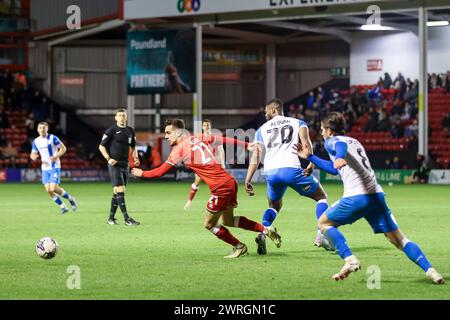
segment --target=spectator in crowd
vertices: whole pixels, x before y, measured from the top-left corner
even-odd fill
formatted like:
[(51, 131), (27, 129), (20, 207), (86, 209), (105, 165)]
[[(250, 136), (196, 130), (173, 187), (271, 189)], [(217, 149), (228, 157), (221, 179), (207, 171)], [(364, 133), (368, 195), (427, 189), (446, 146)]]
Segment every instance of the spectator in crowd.
[(437, 77), (436, 84), (437, 88), (441, 88), (443, 87), (442, 83), (443, 85), (443, 79), (441, 74), (438, 74)]
[(347, 111), (347, 112), (344, 113), (344, 117), (346, 121), (345, 125), (344, 132), (350, 132), (352, 128), (353, 122), (352, 113), (351, 113)]
[(429, 74), (428, 80), (429, 78), (428, 83), (429, 89), (434, 89), (438, 87), (438, 78), (436, 74), (437, 73), (432, 73), (431, 76)]
[(428, 182), (428, 180), (429, 174), (431, 169), (428, 166), (427, 161), (425, 161), (425, 157), (423, 155), (417, 154), (416, 157), (416, 168), (414, 172), (413, 173), (413, 183), (419, 183), (423, 184)]
[[(350, 96), (352, 105), (357, 106), (366, 104), (366, 102), (363, 95), (361, 94), (360, 93), (358, 88), (356, 87), (351, 87), (350, 92)], [(365, 109), (360, 115), (358, 110), (357, 109), (358, 115), (358, 116), (363, 115), (361, 114), (365, 113)]]
[(410, 125), (406, 127), (405, 132), (405, 137), (411, 138), (412, 137), (417, 137), (418, 135), (418, 123), (417, 119), (414, 119), (414, 120)]
[(381, 92), (382, 88), (381, 82), (380, 82), (371, 89), (369, 89), (367, 93), (370, 100), (376, 103), (377, 102), (382, 98)]
[(325, 102), (329, 100), (329, 98), (327, 94), (320, 85), (317, 89), (317, 96), (321, 96), (324, 101)]
[(384, 167), (385, 165), (385, 169), (391, 169), (391, 159), (387, 158), (385, 160)]
[(30, 138), (35, 136), (35, 122), (36, 124), (35, 118), (33, 113), (29, 113), (25, 121), (25, 124), (27, 132), (27, 136)]
[[(397, 98), (394, 102), (393, 106), (391, 110), (391, 115), (397, 115), (401, 116), (403, 112), (403, 107), (402, 109), (401, 101), (398, 99)], [(408, 118), (409, 120), (409, 117)]]
[(390, 89), (392, 85), (392, 80), (390, 76), (387, 72), (385, 72), (383, 81), (383, 85), (384, 89)]
[(298, 108), (295, 104), (291, 104), (289, 107), (288, 114), (289, 117), (298, 118)]
[(379, 114), (379, 116), (376, 130), (379, 131), (387, 131), (389, 130), (391, 125), (390, 121), (389, 116), (384, 109), (382, 109)]
[(306, 103), (306, 108), (308, 109), (312, 108), (315, 101), (314, 92), (312, 91), (310, 91), (307, 98)]
[(323, 108), (323, 107), (326, 102), (322, 94), (318, 94), (316, 100), (317, 106), (318, 104), (319, 109)]
[(303, 120), (305, 119), (305, 115), (304, 117), (305, 111), (305, 106), (302, 104), (301, 103), (298, 107), (297, 113), (298, 117), (298, 119)]
[(412, 85), (411, 85), (405, 94), (404, 99), (408, 102), (412, 104), (416, 104), (418, 100), (419, 81), (416, 78), (414, 82)]
[(450, 113), (448, 113), (443, 117), (442, 122), (442, 126), (444, 130), (444, 132), (446, 132), (447, 137), (450, 137)]
[(404, 121), (411, 119), (411, 118), (410, 114), (412, 109), (412, 105), (407, 102), (406, 101), (404, 107), (400, 116), (401, 120)]
[(18, 149), (13, 146), (12, 146), (11, 142), (8, 142), (6, 147), (2, 149), (3, 156), (7, 159), (10, 158), (8, 159), (14, 160), (18, 155)]
[(311, 122), (318, 120), (319, 116), (319, 111), (318, 104), (316, 103), (314, 103), (312, 107), (313, 108), (310, 108), (306, 109), (305, 114), (305, 119), (308, 123)]
[(390, 132), (391, 132), (392, 139), (393, 138), (399, 138), (403, 137), (404, 133), (404, 127), (400, 119), (395, 119), (392, 123)]
[(371, 132), (376, 131), (379, 117), (378, 111), (377, 113), (373, 107), (372, 106), (369, 110), (368, 120), (364, 129), (365, 132)]
[(345, 108), (344, 102), (337, 89), (332, 89), (331, 92), (331, 100), (329, 101), (330, 107), (330, 111), (333, 112), (333, 111), (338, 112), (342, 112), (346, 109)]
[(319, 110), (319, 116), (321, 120), (323, 118), (331, 111), (331, 107), (329, 102), (325, 103), (323, 108)]
[(398, 99), (403, 100), (403, 97), (406, 90), (407, 84), (405, 80), (405, 79), (401, 73), (402, 72), (399, 72), (397, 77), (394, 81), (394, 88), (398, 90), (395, 96), (395, 99)]
[(398, 156), (395, 156), (392, 161), (390, 168), (391, 169), (400, 170), (398, 169), (403, 169), (404, 167), (403, 163)]
[(364, 104), (358, 104), (355, 111), (357, 116), (358, 117), (360, 117), (367, 113), (366, 105)]

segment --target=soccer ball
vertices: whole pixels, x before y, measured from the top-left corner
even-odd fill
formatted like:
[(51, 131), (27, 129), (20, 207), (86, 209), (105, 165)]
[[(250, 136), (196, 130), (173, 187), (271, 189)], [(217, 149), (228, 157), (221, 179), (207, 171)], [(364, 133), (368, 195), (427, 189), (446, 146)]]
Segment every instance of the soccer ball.
[(46, 259), (50, 259), (56, 256), (58, 249), (58, 243), (53, 239), (49, 237), (44, 237), (38, 241), (36, 245), (36, 252), (41, 258)]

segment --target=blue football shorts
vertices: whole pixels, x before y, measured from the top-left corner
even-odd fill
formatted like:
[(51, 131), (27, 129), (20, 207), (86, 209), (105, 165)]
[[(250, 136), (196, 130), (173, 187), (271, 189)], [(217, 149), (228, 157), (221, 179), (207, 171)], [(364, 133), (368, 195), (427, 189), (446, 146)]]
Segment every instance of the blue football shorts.
[(42, 171), (42, 182), (44, 185), (47, 184), (60, 184), (60, 180), (61, 170), (60, 168), (52, 168), (54, 169), (46, 170)]
[(365, 218), (372, 228), (375, 233), (384, 233), (394, 231), (398, 229), (398, 226), (391, 212), (386, 203), (384, 193), (380, 192), (380, 193), (367, 194), (341, 198), (340, 200), (328, 208), (325, 213), (329, 220), (333, 221), (341, 225), (351, 224), (360, 219)]
[(282, 199), (288, 187), (292, 188), (302, 196), (308, 196), (314, 193), (320, 185), (320, 184), (316, 177), (311, 175), (305, 176), (301, 168), (280, 168), (271, 170), (266, 173), (267, 191), (267, 195), (270, 200), (275, 201)]

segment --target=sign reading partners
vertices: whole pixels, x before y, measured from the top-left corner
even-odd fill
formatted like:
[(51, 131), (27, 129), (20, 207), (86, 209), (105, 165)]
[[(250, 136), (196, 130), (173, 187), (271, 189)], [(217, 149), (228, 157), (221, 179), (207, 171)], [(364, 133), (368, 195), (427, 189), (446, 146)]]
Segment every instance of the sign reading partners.
[(183, 29), (181, 30), (163, 30), (141, 31), (129, 31), (127, 37), (127, 80), (128, 94), (134, 95), (141, 94), (168, 93), (178, 93), (178, 94), (195, 92), (196, 88), (195, 43), (195, 32), (191, 29)]

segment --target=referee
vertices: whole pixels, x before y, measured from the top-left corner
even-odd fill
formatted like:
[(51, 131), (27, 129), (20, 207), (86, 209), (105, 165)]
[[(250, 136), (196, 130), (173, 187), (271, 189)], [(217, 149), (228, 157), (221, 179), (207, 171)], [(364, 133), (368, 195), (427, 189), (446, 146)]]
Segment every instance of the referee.
[(99, 146), (100, 151), (108, 163), (108, 169), (113, 187), (113, 194), (111, 204), (110, 215), (107, 223), (111, 225), (117, 224), (116, 220), (114, 217), (119, 206), (125, 219), (125, 225), (129, 226), (141, 224), (128, 215), (125, 203), (125, 189), (129, 175), (129, 161), (128, 163), (129, 150), (131, 149), (133, 160), (136, 167), (140, 165), (140, 163), (137, 152), (135, 148), (136, 140), (134, 129), (126, 125), (127, 121), (127, 114), (125, 109), (121, 108), (116, 111), (115, 116), (116, 124), (107, 129)]

